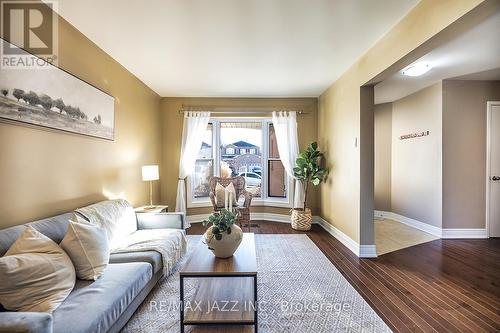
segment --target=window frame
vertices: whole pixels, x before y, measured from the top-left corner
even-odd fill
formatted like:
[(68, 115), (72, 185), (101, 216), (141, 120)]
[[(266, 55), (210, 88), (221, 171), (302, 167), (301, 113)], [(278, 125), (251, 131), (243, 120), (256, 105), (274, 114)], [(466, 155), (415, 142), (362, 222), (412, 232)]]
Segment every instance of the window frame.
[[(252, 206), (266, 206), (275, 207), (292, 208), (293, 204), (294, 186), (293, 178), (286, 174), (286, 190), (287, 194), (285, 198), (281, 197), (274, 197), (268, 196), (268, 178), (269, 174), (268, 170), (269, 150), (269, 126), (273, 121), (269, 118), (211, 118), (209, 122), (212, 126), (213, 133), (212, 138), (213, 160), (214, 169), (213, 167), (214, 176), (220, 175), (220, 162), (221, 158), (220, 149), (220, 124), (226, 122), (261, 122), (262, 147), (260, 147), (261, 151), (261, 197), (256, 197), (252, 199)], [(209, 197), (203, 198), (194, 198), (193, 195), (191, 176), (187, 176), (187, 208), (211, 207), (212, 205)], [(275, 158), (271, 158), (271, 160), (280, 160)]]
[[(281, 158), (279, 157), (273, 157), (269, 156), (269, 146), (268, 149), (267, 154), (268, 154), (266, 162), (266, 168), (269, 175), (270, 163), (272, 161), (280, 161), (281, 163)], [(283, 199), (287, 197), (278, 196), (270, 196), (268, 192), (268, 197), (275, 199)], [(272, 121), (267, 123), (268, 137), (269, 137), (270, 128), (272, 124)], [(288, 175), (285, 170), (285, 177), (288, 178), (284, 181), (286, 182), (288, 181), (290, 177)], [(268, 176), (267, 183), (268, 181), (268, 186), (270, 185), (269, 182), (269, 178)], [(284, 185), (287, 187), (291, 186), (288, 184), (289, 185)], [(268, 142), (269, 144), (269, 139)]]

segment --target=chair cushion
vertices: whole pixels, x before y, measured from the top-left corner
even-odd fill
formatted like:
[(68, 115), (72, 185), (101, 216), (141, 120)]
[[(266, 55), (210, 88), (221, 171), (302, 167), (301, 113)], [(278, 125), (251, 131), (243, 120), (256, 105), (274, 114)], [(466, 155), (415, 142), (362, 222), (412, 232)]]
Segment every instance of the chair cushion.
[(152, 267), (154, 275), (157, 272), (162, 269), (162, 262), (161, 253), (154, 251), (143, 251), (141, 252), (117, 253), (110, 254), (109, 264), (114, 263), (121, 263), (138, 262), (149, 263)]
[(53, 314), (53, 333), (67, 332), (70, 326), (72, 333), (107, 332), (110, 328), (152, 278), (152, 269), (150, 264), (146, 263), (123, 263), (121, 264), (110, 264), (102, 276), (97, 281), (78, 280), (73, 291), (63, 303)]
[(215, 189), (215, 198), (216, 204), (218, 208), (225, 208), (226, 190), (232, 201), (232, 206), (235, 207), (239, 204), (238, 203), (236, 196), (236, 191), (234, 186), (233, 183), (230, 183), (225, 187), (219, 183), (217, 183)]

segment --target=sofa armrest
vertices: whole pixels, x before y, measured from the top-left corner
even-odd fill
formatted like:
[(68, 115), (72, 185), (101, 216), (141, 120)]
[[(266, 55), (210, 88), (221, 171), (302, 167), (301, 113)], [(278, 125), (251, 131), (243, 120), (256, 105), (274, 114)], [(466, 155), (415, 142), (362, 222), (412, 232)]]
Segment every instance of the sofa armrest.
[(146, 229), (186, 229), (185, 216), (183, 213), (173, 212), (175, 213), (137, 213), (137, 226), (139, 230)]
[(53, 329), (52, 320), (52, 314), (41, 312), (0, 312), (0, 333), (52, 333)]

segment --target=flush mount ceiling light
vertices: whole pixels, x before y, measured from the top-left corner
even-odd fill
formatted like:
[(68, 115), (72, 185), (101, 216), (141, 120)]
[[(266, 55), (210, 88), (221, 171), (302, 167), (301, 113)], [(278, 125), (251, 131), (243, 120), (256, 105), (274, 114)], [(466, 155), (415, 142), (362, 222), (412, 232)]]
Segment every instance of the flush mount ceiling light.
[(432, 67), (430, 64), (426, 63), (416, 63), (418, 64), (411, 65), (402, 70), (402, 74), (406, 76), (417, 77), (415, 76), (420, 76), (428, 72)]

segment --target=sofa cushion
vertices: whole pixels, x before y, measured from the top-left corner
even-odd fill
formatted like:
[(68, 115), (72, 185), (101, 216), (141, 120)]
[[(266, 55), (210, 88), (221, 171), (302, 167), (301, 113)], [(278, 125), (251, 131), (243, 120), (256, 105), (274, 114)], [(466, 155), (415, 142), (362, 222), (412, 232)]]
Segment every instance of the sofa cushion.
[(52, 312), (63, 302), (73, 289), (76, 277), (73, 265), (67, 254), (55, 242), (31, 227), (27, 227), (6, 253), (0, 260), (0, 302), (5, 309), (18, 311), (47, 312)]
[(125, 253), (151, 251), (155, 251), (161, 253), (163, 274), (168, 276), (172, 271), (174, 266), (182, 256), (186, 253), (187, 247), (187, 242), (185, 234), (183, 230), (175, 229), (147, 229), (143, 230), (138, 230), (127, 237), (123, 241), (124, 246), (116, 249), (111, 253)]
[(109, 263), (116, 263), (139, 262), (144, 262), (148, 263), (152, 266), (154, 274), (162, 269), (162, 261), (161, 254), (156, 251), (143, 251), (141, 252), (118, 253), (114, 253), (110, 255)]
[(109, 261), (109, 245), (105, 229), (99, 227), (92, 224), (77, 216), (78, 222), (72, 221), (69, 222), (68, 230), (60, 245), (64, 249), (71, 259), (75, 268), (76, 274), (79, 279), (90, 280), (95, 280), (101, 276), (106, 268)]
[(41, 312), (0, 312), (0, 332), (5, 333), (52, 333), (52, 314)]
[(53, 333), (68, 332), (68, 327), (71, 327), (71, 333), (106, 332), (110, 328), (152, 278), (152, 268), (149, 263), (132, 263), (110, 264), (102, 276), (96, 281), (77, 280), (76, 286), (73, 291), (57, 310), (53, 312)]
[(67, 213), (40, 220), (39, 220), (22, 225), (19, 225), (0, 230), (0, 256), (3, 256), (25, 229), (29, 225), (58, 244), (61, 242), (66, 233), (69, 220), (73, 217), (73, 213)]

